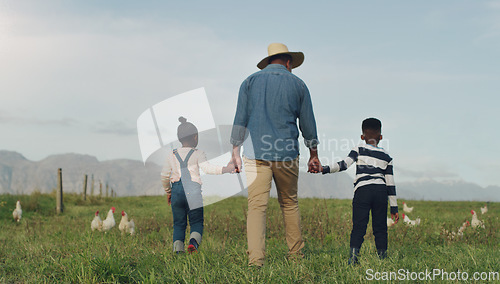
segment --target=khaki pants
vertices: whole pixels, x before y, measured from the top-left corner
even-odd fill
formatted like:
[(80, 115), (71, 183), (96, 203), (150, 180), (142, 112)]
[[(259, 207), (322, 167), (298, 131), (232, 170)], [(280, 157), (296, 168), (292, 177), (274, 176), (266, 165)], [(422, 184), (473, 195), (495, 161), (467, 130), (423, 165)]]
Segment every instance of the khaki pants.
[(254, 160), (243, 157), (244, 163), (244, 169), (247, 177), (248, 191), (248, 205), (247, 228), (248, 248), (249, 264), (261, 266), (264, 264), (265, 254), (266, 214), (267, 206), (273, 178), (276, 185), (278, 198), (283, 216), (287, 243), (290, 255), (302, 257), (300, 250), (305, 246), (301, 234), (300, 216), (297, 193), (298, 189), (299, 157), (291, 161), (286, 161), (280, 162), (272, 161)]

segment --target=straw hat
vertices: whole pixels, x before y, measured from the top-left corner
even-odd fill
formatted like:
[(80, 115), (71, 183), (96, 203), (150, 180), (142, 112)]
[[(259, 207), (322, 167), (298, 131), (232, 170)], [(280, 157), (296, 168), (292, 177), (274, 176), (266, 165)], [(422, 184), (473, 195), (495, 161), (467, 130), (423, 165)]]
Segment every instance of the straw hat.
[(287, 46), (281, 43), (271, 43), (268, 47), (268, 56), (260, 61), (257, 65), (258, 68), (261, 69), (265, 68), (269, 63), (269, 58), (272, 56), (279, 54), (288, 54), (293, 57), (292, 58), (292, 69), (298, 67), (303, 63), (304, 59), (304, 54), (301, 52), (290, 52), (287, 47)]

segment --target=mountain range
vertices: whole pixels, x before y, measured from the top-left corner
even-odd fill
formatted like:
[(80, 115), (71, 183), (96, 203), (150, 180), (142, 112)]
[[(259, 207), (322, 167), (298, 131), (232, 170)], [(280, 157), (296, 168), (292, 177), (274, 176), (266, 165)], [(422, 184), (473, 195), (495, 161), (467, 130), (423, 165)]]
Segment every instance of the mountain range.
[[(144, 163), (136, 160), (123, 159), (100, 161), (92, 156), (72, 153), (68, 154), (53, 155), (39, 161), (31, 161), (27, 159), (20, 153), (2, 150), (0, 154), (0, 194), (29, 194), (36, 190), (46, 194), (57, 187), (57, 171), (61, 167), (64, 192), (73, 192), (82, 193), (83, 187), (84, 175), (88, 175), (88, 182), (87, 195), (91, 192), (92, 175), (94, 182), (94, 194), (98, 194), (101, 185), (104, 195), (106, 185), (120, 196), (157, 195), (163, 194), (160, 181), (161, 166), (153, 162)], [(399, 183), (397, 187), (398, 198), (413, 200), (422, 200), (451, 201), (466, 200), (500, 202), (500, 186), (491, 186), (484, 188), (476, 184), (463, 181), (438, 181), (430, 179), (422, 179), (411, 182)], [(299, 197), (305, 197), (351, 199), (353, 195), (352, 178), (346, 173), (323, 175), (315, 175), (302, 172), (299, 175)], [(207, 177), (211, 183), (221, 187), (225, 186), (222, 181), (217, 184), (217, 177)], [(271, 195), (276, 197), (275, 190), (271, 190)], [(245, 191), (238, 193), (246, 196)]]
[(161, 167), (152, 163), (143, 164), (139, 161), (123, 159), (104, 161), (99, 161), (93, 156), (77, 154), (70, 154), (52, 155), (40, 161), (30, 161), (17, 152), (0, 151), (0, 193), (21, 194), (28, 194), (36, 190), (46, 194), (57, 187), (57, 169), (62, 168), (63, 192), (76, 192), (80, 193), (83, 191), (84, 175), (88, 175), (88, 184), (87, 195), (91, 192), (92, 175), (94, 180), (94, 194), (98, 195), (101, 184), (104, 195), (107, 184), (110, 192), (112, 188), (119, 196), (142, 195), (153, 195), (158, 193), (161, 186), (159, 179)]

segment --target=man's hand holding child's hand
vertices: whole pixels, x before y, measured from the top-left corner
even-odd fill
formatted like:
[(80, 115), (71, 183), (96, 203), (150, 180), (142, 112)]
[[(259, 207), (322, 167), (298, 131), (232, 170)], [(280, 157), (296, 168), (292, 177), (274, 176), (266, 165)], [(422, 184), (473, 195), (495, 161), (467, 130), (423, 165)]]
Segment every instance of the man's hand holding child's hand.
[(222, 172), (223, 173), (234, 173), (235, 171), (235, 166), (232, 160), (226, 165), (228, 166), (223, 167)]
[(318, 157), (318, 155), (317, 148), (309, 148), (310, 152), (310, 156), (307, 166), (308, 164), (308, 172), (311, 173), (320, 173), (322, 172), (322, 168), (321, 163)]

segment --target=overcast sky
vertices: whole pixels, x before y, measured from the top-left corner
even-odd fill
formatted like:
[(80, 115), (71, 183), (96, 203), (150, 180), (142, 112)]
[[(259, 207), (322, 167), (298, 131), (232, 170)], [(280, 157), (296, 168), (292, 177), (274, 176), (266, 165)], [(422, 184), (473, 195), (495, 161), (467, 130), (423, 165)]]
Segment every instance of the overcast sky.
[[(500, 136), (498, 124), (500, 79), (500, 1), (258, 1), (48, 1), (26, 1), (0, 0), (0, 149), (18, 151), (31, 160), (41, 160), (49, 155), (72, 152), (92, 155), (101, 160), (122, 158), (141, 159), (136, 127), (138, 116), (153, 105), (172, 96), (204, 86), (217, 124), (232, 124), (239, 86), (247, 76), (258, 70), (255, 65), (267, 55), (267, 45), (272, 42), (283, 42), (293, 51), (304, 51), (305, 63), (293, 72), (305, 81), (311, 92), (321, 145), (320, 153), (325, 159), (344, 157), (359, 139), (361, 120), (372, 116), (380, 118), (383, 124), (384, 146), (394, 158), (397, 180), (408, 180), (424, 178), (464, 180), (482, 185), (500, 185), (500, 152), (495, 148)], [(302, 152), (304, 161), (308, 153)]]

